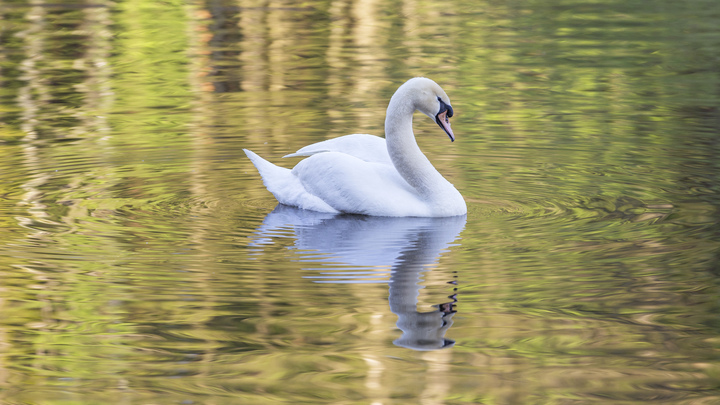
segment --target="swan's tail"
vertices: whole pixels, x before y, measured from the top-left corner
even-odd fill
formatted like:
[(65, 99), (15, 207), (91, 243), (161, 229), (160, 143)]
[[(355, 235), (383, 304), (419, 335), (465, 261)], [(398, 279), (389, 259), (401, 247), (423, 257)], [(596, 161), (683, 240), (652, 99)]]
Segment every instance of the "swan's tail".
[(276, 192), (279, 186), (286, 184), (292, 175), (290, 169), (280, 167), (264, 159), (255, 153), (247, 149), (243, 149), (246, 155), (251, 161), (259, 172), (266, 187), (270, 192), (277, 196)]
[(242, 149), (257, 169), (261, 176), (264, 184), (280, 203), (305, 209), (322, 212), (337, 213), (338, 211), (333, 208), (319, 198), (308, 193), (298, 178), (294, 175), (290, 169), (280, 167), (264, 159), (250, 150)]

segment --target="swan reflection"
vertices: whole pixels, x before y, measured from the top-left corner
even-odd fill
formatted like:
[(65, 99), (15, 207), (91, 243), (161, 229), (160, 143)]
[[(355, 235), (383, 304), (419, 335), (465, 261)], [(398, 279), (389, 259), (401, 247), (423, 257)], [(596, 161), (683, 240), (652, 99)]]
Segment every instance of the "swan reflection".
[(455, 342), (443, 337), (452, 324), (452, 318), (455, 312), (455, 295), (450, 295), (450, 301), (435, 305), (437, 311), (427, 312), (418, 312), (417, 307), (422, 275), (435, 267), (441, 254), (449, 248), (458, 237), (466, 222), (466, 216), (438, 218), (400, 218), (341, 215), (303, 210), (279, 204), (265, 219), (256, 232), (252, 247), (260, 250), (264, 244), (271, 244), (274, 237), (292, 237), (300, 261), (325, 262), (327, 266), (305, 270), (313, 270), (313, 275), (305, 277), (319, 283), (389, 283), (389, 308), (398, 317), (397, 326), (403, 331), (403, 335), (394, 341), (396, 345), (417, 350), (433, 350), (452, 346)]

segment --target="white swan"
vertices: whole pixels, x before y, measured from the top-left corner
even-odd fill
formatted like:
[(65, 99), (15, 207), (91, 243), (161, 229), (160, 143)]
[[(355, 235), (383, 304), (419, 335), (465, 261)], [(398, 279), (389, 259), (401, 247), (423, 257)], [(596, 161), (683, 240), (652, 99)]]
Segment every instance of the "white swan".
[(258, 170), (267, 189), (283, 204), (309, 210), (332, 213), (346, 213), (395, 217), (413, 216), (418, 217), (441, 217), (462, 215), (467, 213), (465, 201), (457, 189), (438, 172), (418, 147), (412, 129), (413, 111), (418, 110), (435, 120), (454, 142), (454, 137), (448, 118), (454, 114), (448, 97), (439, 85), (430, 79), (417, 77), (409, 80), (398, 88), (388, 105), (385, 123), (385, 139), (376, 136), (361, 134), (348, 135), (309, 145), (285, 157), (300, 156), (310, 156), (300, 162), (291, 170), (274, 165), (251, 151), (244, 149), (245, 153)]

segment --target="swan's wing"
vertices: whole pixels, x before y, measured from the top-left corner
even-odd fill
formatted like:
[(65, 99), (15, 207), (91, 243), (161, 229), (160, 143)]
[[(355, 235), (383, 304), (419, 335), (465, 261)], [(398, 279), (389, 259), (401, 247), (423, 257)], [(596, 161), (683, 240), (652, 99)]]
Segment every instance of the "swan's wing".
[(338, 213), (338, 211), (326, 203), (320, 198), (308, 192), (298, 177), (289, 169), (277, 166), (260, 157), (260, 156), (249, 150), (243, 149), (248, 157), (258, 170), (266, 187), (276, 198), (280, 203), (304, 209), (315, 211), (331, 213)]
[(302, 184), (305, 190), (339, 212), (380, 216), (430, 216), (429, 208), (412, 187), (404, 180), (393, 166), (382, 163), (369, 162), (348, 154), (337, 152), (316, 153), (300, 162), (291, 171)]
[(319, 153), (328, 152), (338, 152), (350, 155), (367, 162), (372, 162), (392, 165), (387, 149), (385, 139), (377, 136), (362, 134), (352, 134), (316, 143), (303, 147), (293, 154), (289, 154), (283, 157), (290, 157), (311, 156)]

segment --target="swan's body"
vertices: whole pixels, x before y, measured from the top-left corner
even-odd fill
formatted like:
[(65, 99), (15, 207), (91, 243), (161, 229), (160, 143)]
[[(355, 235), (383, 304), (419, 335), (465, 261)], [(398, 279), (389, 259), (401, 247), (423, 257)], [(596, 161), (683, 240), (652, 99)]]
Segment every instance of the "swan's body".
[(309, 145), (288, 156), (308, 156), (291, 170), (274, 165), (249, 150), (244, 151), (259, 171), (268, 190), (283, 204), (320, 212), (345, 213), (398, 217), (402, 216), (435, 217), (453, 216), (466, 214), (467, 210), (463, 197), (434, 167), (418, 147), (412, 129), (412, 117), (415, 110), (419, 110), (434, 119), (453, 141), (454, 137), (448, 120), (453, 114), (449, 99), (443, 90), (432, 80), (425, 78), (413, 78), (401, 86), (392, 97), (388, 106), (385, 124), (385, 139), (376, 136), (359, 134), (349, 135)]

